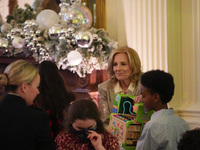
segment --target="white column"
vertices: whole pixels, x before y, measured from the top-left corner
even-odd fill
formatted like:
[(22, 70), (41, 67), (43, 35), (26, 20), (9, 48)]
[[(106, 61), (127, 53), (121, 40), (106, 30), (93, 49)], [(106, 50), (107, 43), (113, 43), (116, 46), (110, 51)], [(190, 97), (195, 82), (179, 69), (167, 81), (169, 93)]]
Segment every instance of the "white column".
[[(170, 106), (175, 107), (176, 113), (186, 120), (186, 121), (190, 123), (191, 128), (200, 127), (200, 59), (200, 21), (199, 23), (200, 17), (200, 0), (187, 0), (176, 2), (173, 0), (168, 0), (168, 10), (172, 10), (168, 14), (168, 25), (169, 29), (168, 42), (169, 49), (168, 47), (169, 58), (171, 58), (169, 61), (169, 69), (173, 74), (176, 78), (177, 83), (176, 92), (177, 93), (170, 104)], [(177, 16), (177, 12), (181, 14)]]

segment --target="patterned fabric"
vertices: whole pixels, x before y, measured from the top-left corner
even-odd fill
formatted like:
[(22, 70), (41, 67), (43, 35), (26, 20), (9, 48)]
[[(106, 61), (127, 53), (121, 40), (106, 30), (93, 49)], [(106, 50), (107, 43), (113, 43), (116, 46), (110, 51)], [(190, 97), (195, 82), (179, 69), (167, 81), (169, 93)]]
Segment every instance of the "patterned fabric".
[[(110, 113), (111, 115), (114, 100), (116, 92), (115, 94), (114, 90), (114, 86), (111, 79), (108, 80), (98, 85), (98, 90), (100, 97), (100, 108), (102, 116), (102, 120), (105, 126), (107, 126), (109, 123)], [(136, 96), (140, 95), (140, 89), (141, 85), (139, 81), (135, 87), (134, 86), (134, 90), (133, 92), (129, 90), (128, 93), (129, 94)]]
[(178, 116), (174, 114), (174, 110), (172, 108), (170, 109), (163, 109), (156, 112), (151, 116), (151, 120), (150, 121), (146, 123), (141, 135), (140, 139), (138, 140), (136, 150), (177, 150), (177, 146), (182, 134), (188, 130), (190, 130), (188, 123)]
[[(55, 140), (57, 147), (56, 145), (57, 150), (95, 150), (90, 142), (86, 143), (82, 142), (75, 134), (71, 133), (62, 133), (57, 136)], [(102, 138), (102, 144), (105, 148), (107, 150), (120, 150), (118, 140), (113, 136), (109, 133), (103, 133), (105, 134), (101, 134)]]

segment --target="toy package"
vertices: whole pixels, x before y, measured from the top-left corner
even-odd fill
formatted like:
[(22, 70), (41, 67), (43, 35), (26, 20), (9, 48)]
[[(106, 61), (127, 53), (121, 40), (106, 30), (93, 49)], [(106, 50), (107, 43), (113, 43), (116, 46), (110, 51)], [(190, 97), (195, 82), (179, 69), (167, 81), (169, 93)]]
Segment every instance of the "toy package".
[(146, 110), (142, 102), (140, 103), (135, 103), (133, 106), (133, 102), (134, 96), (130, 96), (123, 94), (116, 94), (115, 96), (115, 100), (114, 100), (112, 113), (110, 116), (110, 120), (108, 129), (110, 133), (117, 137), (120, 143), (126, 150), (134, 150), (136, 147), (137, 140), (139, 139), (144, 123), (145, 123), (150, 120), (151, 116), (152, 115), (154, 111), (146, 111)]

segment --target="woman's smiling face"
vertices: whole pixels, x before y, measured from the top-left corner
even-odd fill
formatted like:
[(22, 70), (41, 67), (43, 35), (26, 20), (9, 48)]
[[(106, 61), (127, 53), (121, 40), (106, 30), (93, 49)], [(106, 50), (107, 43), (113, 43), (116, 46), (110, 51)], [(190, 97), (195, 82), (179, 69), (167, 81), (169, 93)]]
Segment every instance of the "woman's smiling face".
[(132, 69), (131, 69), (127, 54), (125, 53), (119, 53), (115, 54), (113, 61), (113, 70), (115, 74), (115, 77), (120, 81), (130, 81), (130, 77), (132, 72)]

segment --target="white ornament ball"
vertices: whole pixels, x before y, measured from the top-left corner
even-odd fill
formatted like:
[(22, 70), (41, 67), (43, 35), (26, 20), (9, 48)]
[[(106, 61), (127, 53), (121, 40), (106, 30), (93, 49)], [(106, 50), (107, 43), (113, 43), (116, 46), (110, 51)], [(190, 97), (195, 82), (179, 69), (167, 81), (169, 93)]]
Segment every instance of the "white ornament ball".
[(53, 26), (54, 24), (58, 24), (59, 20), (59, 18), (58, 14), (54, 11), (49, 9), (44, 9), (46, 10), (41, 11), (37, 16), (36, 20), (39, 25), (39, 28), (43, 29), (47, 29), (47, 30)]
[(12, 27), (10, 24), (6, 23), (4, 23), (1, 27), (1, 32), (4, 34), (6, 34), (11, 31)]
[(82, 60), (82, 56), (78, 51), (74, 50), (75, 51), (70, 51), (67, 56), (67, 59), (70, 65), (73, 66), (80, 64)]
[(16, 48), (22, 48), (24, 46), (25, 42), (25, 40), (20, 37), (15, 37), (12, 42), (13, 47)]

